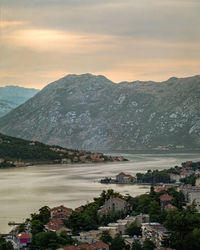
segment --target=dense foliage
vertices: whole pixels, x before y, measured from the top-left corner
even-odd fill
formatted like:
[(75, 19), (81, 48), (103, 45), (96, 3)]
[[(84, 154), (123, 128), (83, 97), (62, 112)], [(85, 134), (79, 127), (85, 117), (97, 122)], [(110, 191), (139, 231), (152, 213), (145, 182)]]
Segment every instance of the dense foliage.
[[(19, 138), (12, 137), (0, 134), (0, 158), (2, 158), (6, 160), (13, 160), (34, 161), (34, 162), (41, 161), (51, 161), (63, 158), (64, 157), (59, 155), (61, 153), (50, 150), (50, 146), (39, 142), (34, 142), (31, 145), (31, 141), (24, 140)], [(62, 149), (61, 147), (57, 146), (55, 147)]]
[(101, 193), (100, 197), (94, 199), (94, 202), (91, 203), (85, 206), (84, 207), (83, 211), (79, 212), (73, 211), (68, 220), (66, 223), (66, 226), (72, 229), (72, 233), (75, 234), (79, 233), (81, 231), (86, 231), (96, 229), (100, 226), (104, 226), (108, 224), (109, 223), (114, 222), (118, 219), (123, 218), (126, 216), (122, 211), (110, 212), (108, 214), (101, 216), (98, 215), (98, 211), (101, 206), (102, 206), (104, 202), (112, 196), (118, 197), (122, 197), (119, 193), (115, 192), (111, 189), (108, 190)]
[(135, 222), (134, 222), (130, 224), (126, 231), (126, 235), (127, 234), (131, 236), (135, 236), (134, 235), (138, 236), (141, 235), (142, 232), (140, 226), (139, 228)]
[(137, 182), (142, 183), (153, 183), (151, 184), (158, 183), (170, 183), (171, 181), (170, 182), (170, 177), (169, 170), (164, 170), (160, 171), (156, 170), (150, 171), (152, 170), (148, 170), (147, 173), (141, 174), (143, 173), (138, 173), (136, 174), (137, 178)]
[(38, 215), (37, 213), (31, 214), (31, 221), (30, 219), (32, 236), (33, 236), (32, 242), (30, 245), (30, 249), (34, 250), (37, 249), (56, 249), (60, 247), (72, 244), (74, 242), (72, 238), (65, 233), (67, 232), (63, 232), (58, 236), (56, 233), (52, 232), (44, 232), (44, 226), (50, 219), (50, 208), (47, 206), (45, 206), (41, 208), (40, 207)]
[(0, 250), (14, 250), (14, 249), (11, 242), (7, 242), (4, 238), (0, 237)]

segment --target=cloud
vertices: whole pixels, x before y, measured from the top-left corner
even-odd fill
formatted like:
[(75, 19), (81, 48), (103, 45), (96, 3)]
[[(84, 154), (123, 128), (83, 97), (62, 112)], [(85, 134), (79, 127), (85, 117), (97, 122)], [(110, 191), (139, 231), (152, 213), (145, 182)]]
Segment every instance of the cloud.
[(19, 26), (23, 25), (27, 25), (28, 23), (29, 22), (21, 21), (1, 21), (0, 24), (0, 28), (4, 28), (5, 29), (6, 28)]
[(22, 47), (42, 52), (55, 52), (57, 51), (64, 54), (69, 53), (77, 53), (82, 54), (89, 53), (100, 50), (104, 50), (109, 49), (109, 41), (111, 41), (111, 37), (106, 35), (77, 33), (67, 32), (57, 30), (43, 29), (22, 29), (16, 30), (9, 33), (7, 32), (2, 35), (2, 42), (4, 46), (13, 47)]
[(68, 73), (83, 73), (87, 72), (105, 74), (114, 81), (141, 79), (163, 80), (173, 75), (187, 75), (198, 74), (200, 58), (200, 34), (199, 30), (200, 24), (200, 0), (194, 0), (92, 0), (5, 0), (1, 1), (1, 37), (0, 41), (1, 51), (1, 70), (0, 81), (9, 84), (20, 84), (40, 87)]

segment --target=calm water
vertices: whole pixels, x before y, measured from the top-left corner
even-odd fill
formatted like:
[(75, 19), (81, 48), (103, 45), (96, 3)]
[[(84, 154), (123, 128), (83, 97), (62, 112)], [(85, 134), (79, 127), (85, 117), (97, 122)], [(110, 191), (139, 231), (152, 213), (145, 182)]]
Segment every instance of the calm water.
[(131, 161), (123, 163), (94, 164), (74, 165), (55, 165), (35, 166), (24, 168), (0, 170), (0, 233), (7, 233), (11, 228), (7, 225), (8, 221), (22, 222), (25, 218), (29, 217), (30, 213), (36, 212), (42, 206), (47, 205), (51, 207), (62, 204), (69, 207), (73, 208), (86, 203), (99, 195), (103, 189), (113, 188), (115, 190), (123, 194), (129, 193), (130, 195), (135, 196), (149, 191), (148, 186), (128, 185), (109, 185), (101, 184), (97, 181), (105, 176), (112, 177), (122, 171), (134, 175), (138, 172), (144, 172), (149, 169), (161, 169), (168, 168), (182, 164), (180, 163), (187, 160), (200, 161), (200, 154), (165, 154), (161, 155), (151, 154), (122, 154)]

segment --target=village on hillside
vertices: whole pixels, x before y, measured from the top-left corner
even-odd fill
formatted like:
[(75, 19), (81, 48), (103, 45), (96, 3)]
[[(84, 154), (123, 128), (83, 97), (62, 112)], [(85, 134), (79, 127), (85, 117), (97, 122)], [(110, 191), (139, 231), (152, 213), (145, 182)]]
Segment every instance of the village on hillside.
[[(200, 177), (199, 173), (200, 163), (186, 162), (181, 165), (183, 166), (171, 169), (170, 178), (171, 183), (164, 183), (161, 185), (151, 185), (149, 192), (145, 194), (135, 197), (128, 195), (124, 196), (110, 189), (101, 193), (100, 197), (94, 198), (94, 201), (88, 204), (80, 206), (73, 210), (63, 205), (51, 208), (46, 206), (40, 209), (39, 213), (31, 214), (31, 217), (21, 224), (13, 229), (9, 234), (4, 236), (5, 242), (14, 249), (48, 249), (71, 250), (79, 250), (83, 249), (90, 250), (124, 250), (128, 249), (132, 250), (155, 250), (186, 250), (190, 249), (197, 250), (200, 246)], [(115, 178), (121, 183), (127, 183), (136, 179), (131, 176), (121, 173)], [(192, 238), (197, 239), (199, 236), (198, 240), (190, 242)], [(181, 228), (184, 222), (185, 228)], [(176, 178), (173, 177), (176, 173)]]

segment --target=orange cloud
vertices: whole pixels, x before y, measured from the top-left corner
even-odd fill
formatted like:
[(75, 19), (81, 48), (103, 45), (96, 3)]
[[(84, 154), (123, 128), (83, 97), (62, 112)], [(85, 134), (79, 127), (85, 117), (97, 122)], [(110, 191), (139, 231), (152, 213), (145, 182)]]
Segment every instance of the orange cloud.
[(63, 53), (85, 53), (98, 50), (96, 49), (106, 49), (109, 45), (110, 36), (94, 34), (86, 34), (67, 32), (57, 30), (43, 29), (24, 29), (22, 30), (16, 30), (8, 34), (7, 33), (2, 36), (2, 40), (6, 46), (19, 47), (23, 47), (37, 51), (42, 52), (42, 51), (46, 52), (51, 51), (59, 51)]
[(1, 21), (0, 24), (0, 28), (6, 28), (18, 26), (23, 25), (25, 25), (29, 22), (19, 21)]

